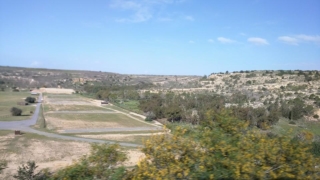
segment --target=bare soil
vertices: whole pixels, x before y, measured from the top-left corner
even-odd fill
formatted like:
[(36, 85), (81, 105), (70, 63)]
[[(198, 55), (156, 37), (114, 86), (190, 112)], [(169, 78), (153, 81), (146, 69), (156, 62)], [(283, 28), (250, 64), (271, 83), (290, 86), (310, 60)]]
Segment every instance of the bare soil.
[(47, 128), (50, 129), (56, 129), (60, 130), (64, 129), (72, 129), (91, 128), (103, 128), (121, 127), (121, 125), (115, 122), (98, 122), (90, 121), (74, 120), (70, 121), (62, 119), (51, 117), (46, 117)]
[(53, 88), (40, 88), (39, 91), (42, 92), (56, 94), (71, 94), (75, 92), (73, 89), (69, 89)]
[[(14, 134), (8, 134), (10, 135), (0, 136), (0, 150), (1, 154), (0, 158), (6, 160), (8, 163), (7, 167), (0, 176), (0, 179), (10, 180), (15, 178), (11, 177), (17, 172), (19, 166), (29, 161), (35, 161), (38, 166), (38, 170), (48, 168), (52, 171), (56, 171), (73, 163), (81, 157), (86, 154), (90, 153), (90, 143), (80, 142), (47, 140), (31, 139), (20, 138), (19, 141), (19, 145), (14, 147), (10, 147), (10, 142), (16, 138)], [(125, 152), (127, 153), (128, 159), (124, 164), (126, 166), (134, 166), (144, 155), (141, 151), (137, 150), (129, 150)], [(10, 149), (12, 148), (16, 149), (13, 151)]]

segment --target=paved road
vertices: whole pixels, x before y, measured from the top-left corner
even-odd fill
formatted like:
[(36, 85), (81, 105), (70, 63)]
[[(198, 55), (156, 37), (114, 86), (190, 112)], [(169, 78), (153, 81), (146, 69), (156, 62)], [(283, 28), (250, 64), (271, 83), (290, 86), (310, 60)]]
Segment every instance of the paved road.
[[(102, 140), (93, 139), (77, 137), (67, 136), (51, 133), (41, 131), (30, 128), (30, 126), (35, 125), (37, 121), (39, 114), (41, 103), (37, 103), (36, 109), (31, 119), (18, 121), (0, 122), (0, 130), (19, 130), (23, 132), (28, 132), (46, 136), (49, 137), (57, 138), (67, 140), (81, 141), (93, 143), (108, 143), (112, 144), (117, 142), (112, 141), (108, 141)], [(131, 143), (118, 143), (122, 146), (136, 147), (140, 147), (142, 145), (139, 145)], [(40, 94), (38, 99), (42, 100), (42, 94)]]

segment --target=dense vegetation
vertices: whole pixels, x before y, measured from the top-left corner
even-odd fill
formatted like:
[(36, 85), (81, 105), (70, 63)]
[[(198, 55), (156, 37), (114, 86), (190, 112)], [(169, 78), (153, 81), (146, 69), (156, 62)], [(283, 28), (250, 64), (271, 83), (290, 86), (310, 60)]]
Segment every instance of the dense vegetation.
[[(241, 120), (249, 122), (251, 127), (255, 126), (263, 129), (267, 129), (278, 121), (281, 116), (293, 120), (297, 120), (306, 115), (313, 115), (314, 109), (312, 105), (307, 105), (303, 99), (299, 97), (288, 100), (275, 99), (273, 103), (267, 103), (262, 107), (253, 107), (245, 105), (250, 99), (247, 95), (240, 92), (236, 92), (229, 96), (225, 96), (214, 93), (207, 92), (201, 93), (175, 93), (168, 91), (164, 92), (152, 93), (148, 91), (139, 91), (139, 86), (130, 86), (128, 87), (85, 87), (85, 89), (99, 99), (106, 99), (116, 104), (120, 105), (128, 101), (135, 101), (138, 112), (144, 113), (147, 117), (147, 119), (166, 119), (170, 122), (185, 122), (193, 124), (199, 124), (204, 117), (205, 112), (211, 109), (216, 110), (226, 107), (226, 104), (230, 104), (227, 108), (231, 110), (233, 116)], [(313, 98), (318, 98), (318, 96), (310, 97)]]
[[(255, 128), (249, 127), (248, 123), (235, 118), (229, 110), (222, 109), (220, 110), (210, 110), (206, 112), (204, 118), (199, 125), (193, 126), (189, 125), (172, 127), (172, 133), (163, 135), (154, 136), (146, 141), (142, 150), (146, 156), (135, 167), (129, 168), (122, 167), (122, 162), (127, 158), (118, 145), (93, 145), (91, 154), (82, 158), (72, 165), (51, 174), (49, 170), (40, 171), (40, 173), (36, 173), (32, 171), (37, 177), (46, 177), (46, 179), (120, 179), (214, 179), (320, 179), (320, 173), (319, 165), (320, 159), (311, 153), (313, 136), (309, 133), (305, 133), (296, 138), (292, 139), (290, 135), (284, 136), (279, 136), (274, 134), (262, 133)], [(14, 177), (20, 177), (24, 174), (28, 174), (30, 177), (30, 168), (19, 168), (18, 174)], [(33, 168), (37, 166), (31, 164)], [(25, 171), (29, 173), (20, 172)]]

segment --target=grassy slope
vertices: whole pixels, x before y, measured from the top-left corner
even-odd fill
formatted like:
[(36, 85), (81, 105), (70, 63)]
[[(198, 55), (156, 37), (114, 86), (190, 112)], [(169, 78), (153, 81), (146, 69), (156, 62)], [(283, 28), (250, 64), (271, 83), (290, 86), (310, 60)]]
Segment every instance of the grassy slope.
[(125, 101), (121, 103), (115, 103), (115, 105), (116, 105), (127, 110), (140, 114), (142, 114), (142, 111), (138, 108), (139, 104), (139, 101), (133, 100), (128, 100), (130, 101)]
[[(35, 106), (31, 105), (25, 106), (17, 105), (17, 102), (24, 102), (24, 99), (29, 96), (31, 96), (29, 92), (10, 92), (6, 91), (4, 92), (0, 92), (0, 121), (22, 120), (29, 119), (31, 116), (30, 111), (35, 111)], [(16, 107), (22, 109), (22, 116), (12, 116), (10, 110), (12, 107)]]
[(288, 133), (289, 132), (295, 135), (301, 131), (303, 130), (307, 130), (311, 132), (315, 135), (316, 135), (320, 136), (320, 124), (319, 122), (315, 122), (301, 121), (303, 120), (297, 121), (295, 125), (289, 124), (289, 120), (283, 118), (279, 120), (279, 122), (275, 125), (274, 125), (271, 131), (277, 134), (284, 135)]

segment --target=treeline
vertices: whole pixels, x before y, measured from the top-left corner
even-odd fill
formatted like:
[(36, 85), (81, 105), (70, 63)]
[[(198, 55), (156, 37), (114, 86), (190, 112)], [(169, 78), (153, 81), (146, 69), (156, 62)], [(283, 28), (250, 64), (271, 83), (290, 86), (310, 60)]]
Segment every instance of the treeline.
[(236, 94), (229, 96), (225, 96), (207, 93), (200, 94), (188, 93), (178, 94), (172, 93), (159, 93), (155, 94), (146, 92), (143, 98), (139, 99), (139, 107), (147, 116), (147, 118), (156, 119), (166, 118), (169, 122), (185, 122), (195, 124), (199, 124), (199, 121), (204, 118), (205, 114), (208, 110), (213, 110), (218, 111), (225, 108), (226, 104), (232, 104), (226, 109), (229, 109), (232, 116), (240, 120), (247, 121), (251, 127), (257, 127), (263, 129), (267, 129), (278, 121), (281, 116), (293, 121), (297, 120), (305, 116), (313, 115), (314, 109), (312, 105), (307, 105), (302, 99), (298, 98), (286, 101), (276, 101), (273, 103), (268, 104), (264, 107), (259, 107), (255, 108), (245, 105), (249, 98), (243, 94)]
[[(216, 110), (218, 111), (223, 108), (228, 108), (232, 113), (233, 117), (245, 121), (249, 122), (251, 127), (257, 127), (263, 129), (267, 129), (278, 121), (281, 116), (293, 121), (301, 118), (304, 116), (312, 116), (314, 111), (313, 105), (307, 105), (303, 99), (297, 98), (290, 100), (283, 100), (277, 99), (271, 103), (267, 103), (262, 107), (252, 107), (248, 105), (250, 98), (248, 95), (237, 92), (231, 95), (226, 96), (213, 93), (204, 92), (202, 93), (185, 93), (164, 92), (152, 93), (149, 91), (142, 91), (140, 90), (153, 86), (149, 84), (141, 84), (134, 86), (115, 86), (111, 87), (97, 86), (88, 86), (84, 89), (89, 93), (93, 94), (97, 99), (106, 100), (117, 103), (120, 101), (134, 100), (139, 102), (137, 108), (147, 116), (146, 120), (165, 119), (170, 122), (184, 122), (194, 124), (199, 124), (208, 110)], [(310, 97), (316, 100), (318, 96), (315, 95)], [(226, 107), (228, 103), (230, 106)]]
[(140, 96), (137, 90), (146, 89), (153, 87), (153, 84), (149, 83), (141, 82), (140, 83), (136, 85), (126, 86), (115, 85), (105, 86), (97, 86), (87, 85), (83, 87), (83, 91), (88, 95), (92, 96), (98, 99), (105, 100), (113, 101), (119, 99), (128, 99), (137, 100), (141, 97)]

